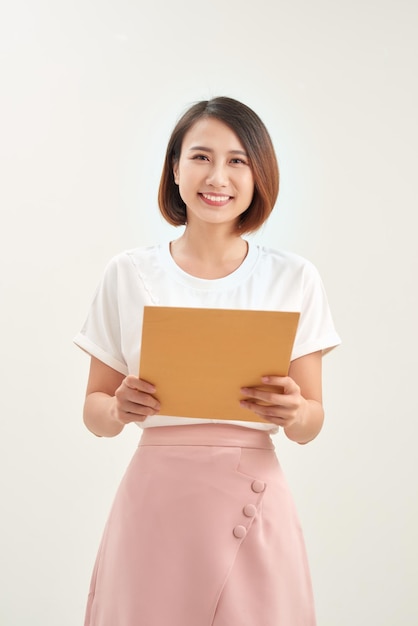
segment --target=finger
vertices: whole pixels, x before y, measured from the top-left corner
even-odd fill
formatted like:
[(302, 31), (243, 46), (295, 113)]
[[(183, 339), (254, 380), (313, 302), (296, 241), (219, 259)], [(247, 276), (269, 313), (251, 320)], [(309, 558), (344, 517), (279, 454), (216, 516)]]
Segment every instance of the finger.
[(262, 377), (262, 382), (267, 385), (271, 385), (279, 387), (281, 389), (280, 393), (285, 394), (289, 394), (297, 392), (299, 388), (295, 381), (289, 376), (283, 377), (271, 375)]
[(249, 400), (241, 400), (240, 405), (244, 408), (250, 410), (260, 416), (268, 419), (273, 418), (279, 418), (285, 421), (288, 412), (285, 407), (276, 405), (263, 405), (253, 401)]
[(261, 377), (261, 379), (263, 383), (271, 385), (284, 386), (289, 379), (289, 377), (287, 376), (265, 375)]
[(119, 421), (126, 424), (132, 422), (142, 421), (151, 416), (152, 416), (159, 412), (152, 407), (136, 404), (138, 403), (125, 402), (123, 406), (118, 404), (117, 408), (117, 412)]
[(155, 392), (157, 388), (153, 384), (143, 380), (133, 375), (128, 375), (123, 381), (129, 389), (134, 389), (140, 391), (151, 394)]
[(122, 409), (131, 412), (141, 412), (145, 409), (149, 409), (156, 412), (160, 409), (160, 402), (154, 397), (149, 394), (133, 390), (128, 390), (127, 392), (123, 392), (119, 394), (116, 391), (116, 397)]
[(270, 389), (266, 389), (265, 387), (245, 387), (241, 389), (242, 394), (250, 398), (258, 400), (266, 403), (270, 405), (273, 404), (280, 404), (281, 400), (283, 396), (282, 392), (282, 388), (278, 387), (274, 387)]
[(140, 391), (136, 388), (130, 388), (125, 382), (116, 390), (115, 394), (118, 410), (122, 412), (128, 412), (138, 414), (144, 414), (145, 408), (147, 413), (150, 408), (154, 414), (160, 410), (160, 403), (157, 398), (148, 393)]
[(120, 408), (121, 413), (126, 414), (132, 416), (148, 416), (155, 415), (158, 411), (153, 407), (145, 405), (141, 405), (136, 403), (128, 403)]

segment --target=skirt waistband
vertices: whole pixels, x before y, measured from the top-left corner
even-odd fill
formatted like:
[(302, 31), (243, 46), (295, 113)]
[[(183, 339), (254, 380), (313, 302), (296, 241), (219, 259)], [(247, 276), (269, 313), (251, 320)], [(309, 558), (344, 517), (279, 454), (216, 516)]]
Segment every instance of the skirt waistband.
[(252, 448), (274, 450), (275, 447), (268, 432), (234, 425), (212, 423), (210, 424), (201, 424), (189, 425), (148, 427), (144, 429), (139, 444), (141, 446), (218, 446)]

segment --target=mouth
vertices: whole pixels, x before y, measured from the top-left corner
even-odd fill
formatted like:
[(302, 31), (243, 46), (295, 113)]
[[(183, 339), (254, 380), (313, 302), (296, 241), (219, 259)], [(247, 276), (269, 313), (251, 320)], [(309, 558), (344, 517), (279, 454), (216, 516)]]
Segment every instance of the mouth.
[(206, 203), (212, 206), (223, 206), (227, 204), (230, 200), (231, 196), (227, 195), (219, 194), (199, 193), (199, 195), (203, 200)]

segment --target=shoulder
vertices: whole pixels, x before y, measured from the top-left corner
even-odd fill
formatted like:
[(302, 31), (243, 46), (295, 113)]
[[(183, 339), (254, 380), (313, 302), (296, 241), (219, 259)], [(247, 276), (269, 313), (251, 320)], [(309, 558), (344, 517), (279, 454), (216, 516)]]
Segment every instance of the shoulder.
[(312, 262), (303, 256), (287, 250), (281, 250), (259, 245), (259, 254), (260, 264), (265, 267), (269, 267), (273, 271), (281, 273), (285, 272), (290, 274), (309, 277), (310, 276), (318, 276), (318, 270)]
[(260, 245), (259, 248), (260, 252), (260, 256), (263, 258), (270, 259), (278, 263), (288, 263), (292, 265), (303, 265), (306, 263), (311, 263), (307, 259), (295, 253), (288, 250), (278, 249)]
[(98, 289), (111, 294), (120, 293), (124, 294), (129, 293), (137, 288), (139, 282), (143, 282), (155, 273), (154, 268), (158, 266), (159, 246), (151, 246), (147, 247), (140, 247), (128, 249), (118, 253), (109, 259), (104, 268), (101, 278), (99, 282)]
[(105, 268), (105, 273), (114, 273), (125, 272), (152, 264), (155, 262), (158, 257), (161, 246), (159, 245), (153, 245), (153, 246), (130, 248), (132, 249), (127, 249), (113, 256), (108, 262)]

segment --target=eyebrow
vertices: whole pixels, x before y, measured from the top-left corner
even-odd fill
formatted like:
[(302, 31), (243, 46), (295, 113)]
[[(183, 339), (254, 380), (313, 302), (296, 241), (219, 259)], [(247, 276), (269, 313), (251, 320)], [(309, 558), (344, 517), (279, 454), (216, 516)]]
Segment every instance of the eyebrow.
[[(214, 152), (213, 149), (203, 146), (194, 146), (189, 149), (191, 151), (204, 151), (212, 153)], [(230, 154), (237, 154), (242, 155), (247, 157), (248, 156), (246, 152), (242, 150), (231, 150), (227, 152)]]

